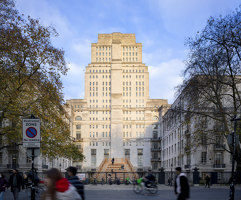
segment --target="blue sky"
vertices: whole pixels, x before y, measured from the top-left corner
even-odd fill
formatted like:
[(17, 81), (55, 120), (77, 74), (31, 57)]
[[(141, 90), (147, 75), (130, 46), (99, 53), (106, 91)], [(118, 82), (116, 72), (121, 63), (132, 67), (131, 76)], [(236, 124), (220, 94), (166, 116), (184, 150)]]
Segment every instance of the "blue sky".
[(59, 35), (58, 37), (53, 39), (54, 45), (65, 50), (66, 56), (66, 60), (70, 69), (67, 76), (62, 77), (64, 88), (65, 99), (76, 99), (84, 97), (84, 76), (85, 68), (90, 62), (90, 51), (91, 43), (97, 42), (98, 33), (110, 33), (114, 32), (131, 33), (135, 33), (137, 41), (143, 44), (143, 63), (149, 66), (150, 78), (150, 98), (157, 98), (168, 99), (169, 103), (173, 102), (175, 98), (175, 87), (182, 82), (182, 72), (185, 68), (184, 61), (187, 57), (188, 48), (184, 46), (186, 38), (194, 36), (196, 32), (203, 29), (209, 16), (215, 16), (224, 15), (230, 12), (239, 6), (241, 0), (16, 0), (16, 5), (19, 11), (34, 18), (38, 18), (43, 25), (54, 25)]

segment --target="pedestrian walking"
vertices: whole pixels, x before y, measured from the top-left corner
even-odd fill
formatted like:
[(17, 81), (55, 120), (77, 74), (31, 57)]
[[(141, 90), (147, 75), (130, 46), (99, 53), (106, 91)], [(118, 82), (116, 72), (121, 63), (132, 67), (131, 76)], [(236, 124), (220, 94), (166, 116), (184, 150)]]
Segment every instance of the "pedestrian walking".
[(171, 178), (169, 176), (168, 181), (168, 186), (171, 186)]
[(68, 167), (70, 168), (67, 168), (68, 179), (71, 184), (77, 189), (77, 191), (81, 197), (83, 199), (81, 200), (85, 200), (84, 185), (79, 179), (76, 175), (77, 171), (77, 168), (72, 166)]
[(45, 200), (81, 200), (81, 198), (76, 189), (73, 185), (71, 185), (67, 179), (62, 177), (62, 175), (58, 169), (54, 168), (48, 170), (46, 176), (46, 180), (47, 190), (43, 195), (42, 199)]
[(21, 188), (24, 189), (23, 179), (21, 175), (19, 174), (18, 170), (14, 169), (12, 172), (12, 174), (9, 179), (9, 186), (11, 187), (11, 191), (13, 194), (14, 200), (19, 200), (19, 193), (21, 190)]
[(182, 173), (182, 171), (181, 167), (177, 167), (176, 169), (176, 173), (177, 177), (176, 175), (175, 188), (175, 194), (177, 194), (178, 195), (177, 200), (185, 200), (189, 198), (189, 191), (190, 193), (189, 189), (188, 178), (187, 180), (186, 174)]
[(8, 186), (8, 182), (7, 181), (2, 173), (0, 173), (0, 200), (3, 200), (3, 196), (6, 188)]
[(210, 179), (209, 175), (206, 175), (205, 180), (206, 181), (205, 188), (207, 187), (210, 188)]
[(115, 160), (113, 156), (112, 161), (112, 165), (113, 165)]

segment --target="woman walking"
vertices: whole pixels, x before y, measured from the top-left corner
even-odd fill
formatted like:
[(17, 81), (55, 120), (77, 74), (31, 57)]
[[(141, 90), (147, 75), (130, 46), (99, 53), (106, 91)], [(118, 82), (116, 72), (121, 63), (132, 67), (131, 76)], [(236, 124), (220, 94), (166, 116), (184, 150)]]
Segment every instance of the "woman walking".
[(53, 169), (48, 170), (46, 180), (47, 190), (44, 194), (42, 199), (45, 200), (81, 200), (81, 198), (77, 191), (75, 187), (71, 185), (67, 179), (63, 177), (59, 170), (55, 168), (51, 168)]

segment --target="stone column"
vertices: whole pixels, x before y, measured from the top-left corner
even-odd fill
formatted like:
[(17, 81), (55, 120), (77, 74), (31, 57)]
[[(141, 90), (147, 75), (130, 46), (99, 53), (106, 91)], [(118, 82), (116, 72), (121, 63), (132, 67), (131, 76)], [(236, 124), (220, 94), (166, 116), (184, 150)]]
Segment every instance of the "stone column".
[(112, 54), (111, 75), (111, 127), (111, 157), (118, 158), (122, 158), (123, 156), (123, 152), (122, 127), (123, 114), (122, 109), (122, 69), (121, 48), (121, 37), (120, 33), (113, 33), (112, 44)]

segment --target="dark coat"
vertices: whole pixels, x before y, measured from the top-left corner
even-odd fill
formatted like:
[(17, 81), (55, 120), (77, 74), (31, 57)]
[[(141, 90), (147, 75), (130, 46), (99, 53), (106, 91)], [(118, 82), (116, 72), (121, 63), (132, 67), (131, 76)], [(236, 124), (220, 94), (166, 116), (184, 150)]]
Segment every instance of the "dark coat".
[(5, 189), (8, 185), (8, 183), (5, 178), (0, 178), (0, 192), (5, 191)]
[[(182, 196), (186, 198), (189, 198), (190, 196), (190, 192), (188, 180), (186, 176), (180, 176), (180, 180), (181, 194), (180, 192), (181, 196)], [(177, 184), (176, 182), (178, 181), (175, 181), (175, 192), (177, 195)]]
[[(24, 187), (23, 180), (22, 176), (18, 173), (16, 174), (17, 180), (17, 187), (20, 191), (22, 187), (23, 189)], [(14, 174), (13, 173), (10, 177), (9, 181), (9, 185), (11, 188), (12, 193), (13, 191), (13, 178)]]
[(83, 200), (85, 200), (84, 185), (79, 179), (77, 176), (70, 176), (72, 177), (68, 177), (69, 182), (76, 188), (82, 199)]

